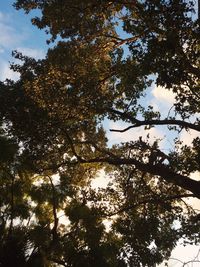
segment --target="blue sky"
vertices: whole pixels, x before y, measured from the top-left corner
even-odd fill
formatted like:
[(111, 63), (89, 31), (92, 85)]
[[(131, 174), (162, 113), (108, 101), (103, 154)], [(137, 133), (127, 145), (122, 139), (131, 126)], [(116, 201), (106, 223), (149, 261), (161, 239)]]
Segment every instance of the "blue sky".
[(31, 15), (25, 15), (23, 11), (16, 11), (12, 5), (14, 1), (10, 0), (1, 0), (0, 3), (0, 71), (0, 79), (3, 80), (6, 78), (12, 78), (16, 79), (17, 75), (9, 71), (8, 62), (13, 60), (11, 56), (12, 51), (16, 49), (23, 52), (24, 54), (38, 58), (45, 57), (45, 51), (47, 47), (46, 42), (46, 36), (44, 32), (37, 29), (37, 28), (32, 26), (30, 19)]
[[(17, 74), (9, 70), (9, 60), (11, 63), (14, 59), (11, 56), (12, 50), (18, 50), (26, 55), (35, 57), (36, 58), (40, 58), (45, 57), (45, 53), (48, 47), (46, 43), (47, 36), (44, 32), (44, 30), (40, 30), (32, 25), (30, 19), (33, 15), (32, 13), (29, 15), (25, 15), (23, 11), (16, 11), (12, 5), (14, 0), (0, 0), (0, 81), (7, 79), (5, 78), (17, 79)], [(163, 112), (169, 109), (173, 102), (173, 94), (163, 90), (158, 87), (154, 86), (150, 89), (149, 96), (149, 103), (155, 107), (159, 107)], [(108, 136), (112, 143), (117, 143), (115, 142), (133, 140), (133, 136), (137, 138), (144, 133), (143, 129), (139, 128), (133, 131), (129, 131), (123, 134), (119, 133), (108, 133)], [(190, 247), (186, 250), (179, 246), (173, 257), (186, 260), (183, 256), (186, 257), (191, 258), (197, 254), (197, 248)], [(165, 138), (166, 132), (163, 128), (151, 129), (152, 136), (163, 138), (164, 136), (165, 140), (163, 144), (163, 149), (170, 146), (171, 138), (172, 137), (168, 136), (169, 139)], [(186, 142), (190, 142), (195, 133), (182, 132), (181, 138)], [(123, 124), (108, 122), (107, 127), (118, 129), (123, 127)], [(181, 266), (180, 263), (174, 261), (169, 266), (173, 266), (177, 267)], [(197, 267), (197, 264), (192, 266)]]

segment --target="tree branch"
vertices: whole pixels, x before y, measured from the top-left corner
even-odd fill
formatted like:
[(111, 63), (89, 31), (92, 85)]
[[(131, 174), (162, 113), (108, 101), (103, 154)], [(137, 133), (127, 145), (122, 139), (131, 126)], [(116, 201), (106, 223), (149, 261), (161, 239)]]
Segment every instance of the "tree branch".
[(52, 231), (53, 238), (53, 242), (56, 241), (57, 237), (57, 232), (58, 222), (59, 220), (57, 216), (57, 208), (56, 193), (55, 187), (53, 183), (52, 179), (48, 174), (47, 176), (49, 179), (51, 185), (52, 191), (52, 195), (53, 201), (52, 199), (53, 213), (54, 221), (54, 225), (51, 231)]
[[(146, 199), (141, 201), (136, 204), (131, 205), (120, 209), (117, 211), (110, 214), (106, 215), (107, 217), (111, 217), (115, 215), (118, 215), (120, 213), (125, 212), (138, 206), (143, 204), (150, 203), (155, 203), (155, 204), (160, 202), (160, 200), (156, 198), (151, 198), (153, 199)], [(181, 199), (179, 198), (195, 197), (194, 194), (180, 194), (182, 195), (178, 195), (172, 196), (162, 199), (162, 202), (170, 200)]]
[[(177, 173), (172, 169), (170, 169), (170, 167), (160, 163), (156, 164), (145, 163), (138, 160), (134, 158), (122, 158), (115, 156), (116, 157), (108, 156), (106, 157), (100, 157), (88, 159), (86, 159), (79, 157), (79, 161), (73, 162), (73, 164), (78, 164), (101, 163), (105, 163), (110, 164), (115, 166), (126, 165), (134, 165), (138, 170), (149, 173), (153, 175), (159, 176), (167, 182), (179, 186), (184, 189), (193, 193), (195, 197), (199, 198), (200, 200), (200, 182), (192, 179), (190, 177)], [(65, 166), (67, 162), (61, 162), (57, 167)], [(52, 167), (55, 168), (55, 166)], [(51, 169), (51, 167), (48, 168)]]
[(192, 179), (190, 177), (176, 172), (167, 165), (162, 162), (154, 163), (145, 163), (135, 158), (130, 158), (120, 157), (109, 151), (103, 148), (99, 148), (98, 145), (91, 144), (102, 153), (102, 156), (87, 159), (82, 157), (83, 156), (78, 155), (74, 148), (73, 142), (71, 139), (71, 145), (72, 151), (76, 155), (77, 161), (70, 162), (68, 161), (64, 161), (56, 165), (49, 166), (49, 167), (40, 171), (40, 173), (46, 170), (58, 168), (63, 167), (67, 165), (86, 164), (95, 163), (105, 163), (117, 166), (124, 165), (132, 165), (139, 170), (143, 172), (146, 172), (153, 175), (159, 176), (167, 182), (179, 186), (184, 189), (193, 193), (196, 197), (200, 199), (200, 182)]
[(195, 196), (195, 197), (200, 198), (200, 182), (192, 179), (187, 176), (185, 176), (181, 174), (175, 172), (167, 166), (163, 164), (154, 164), (156, 165), (141, 162), (133, 158), (120, 158), (118, 159), (109, 159), (108, 158), (107, 163), (114, 165), (133, 165), (138, 169), (141, 171), (147, 172), (153, 175), (156, 175), (164, 179), (166, 182), (175, 184), (188, 191), (192, 192)]
[(110, 129), (110, 131), (115, 132), (124, 132), (137, 127), (149, 125), (153, 126), (154, 125), (175, 125), (188, 129), (188, 128), (193, 130), (200, 131), (200, 126), (199, 124), (195, 124), (180, 120), (170, 119), (159, 120), (157, 119), (147, 120), (141, 121), (135, 118), (134, 118), (128, 114), (117, 110), (111, 109), (110, 110), (110, 111), (122, 117), (123, 118), (127, 119), (134, 124), (130, 126), (121, 130), (115, 129)]
[(118, 47), (124, 44), (125, 44), (137, 41), (138, 39), (142, 37), (142, 35), (135, 36), (124, 39), (121, 38), (116, 36), (108, 35), (103, 35), (106, 37), (112, 39), (112, 41), (115, 45), (115, 47)]

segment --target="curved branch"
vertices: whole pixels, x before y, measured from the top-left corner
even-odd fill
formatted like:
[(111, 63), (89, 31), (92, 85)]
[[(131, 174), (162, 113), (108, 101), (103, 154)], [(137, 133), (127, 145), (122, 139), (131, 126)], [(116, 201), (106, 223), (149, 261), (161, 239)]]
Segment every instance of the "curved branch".
[(167, 166), (163, 164), (155, 164), (155, 165), (147, 163), (144, 163), (132, 158), (132, 159), (121, 158), (117, 160), (115, 159), (110, 159), (109, 158), (108, 163), (115, 165), (123, 165), (121, 164), (128, 165), (133, 165), (138, 169), (142, 171), (150, 173), (150, 174), (159, 176), (165, 180), (166, 182), (175, 184), (188, 191), (192, 192), (195, 196), (195, 197), (200, 198), (200, 182), (192, 179), (187, 176), (180, 174), (175, 172)]
[(200, 131), (200, 126), (199, 124), (195, 124), (180, 120), (170, 119), (159, 120), (157, 119), (147, 120), (141, 121), (135, 118), (134, 118), (128, 114), (117, 110), (112, 109), (110, 111), (116, 114), (121, 116), (122, 118), (127, 119), (132, 123), (134, 124), (122, 130), (114, 129), (110, 129), (110, 131), (115, 132), (124, 132), (137, 127), (149, 125), (151, 126), (156, 125), (174, 125), (193, 130)]
[[(146, 172), (150, 174), (158, 176), (165, 180), (167, 182), (179, 186), (184, 189), (193, 193), (195, 197), (199, 198), (200, 200), (200, 181), (197, 181), (190, 178), (190, 177), (176, 172), (168, 166), (163, 163), (159, 163), (159, 162), (155, 164), (149, 163), (145, 163), (134, 158), (128, 158), (120, 157), (111, 152), (108, 151), (102, 148), (98, 148), (96, 144), (95, 148), (99, 150), (103, 155), (102, 157), (98, 157), (87, 159), (84, 158), (76, 154), (77, 158), (77, 161), (73, 161), (72, 164), (74, 165), (78, 164), (101, 163), (110, 164), (115, 166), (126, 165), (132, 165), (139, 170), (143, 172)], [(68, 164), (70, 165), (70, 162), (62, 161), (64, 162), (62, 162), (56, 166), (54, 165), (49, 167), (48, 169), (53, 169), (65, 166)], [(40, 170), (43, 171), (45, 170)]]
[[(134, 165), (138, 170), (149, 173), (153, 175), (159, 176), (167, 182), (179, 186), (184, 189), (193, 193), (195, 197), (199, 198), (200, 200), (200, 181), (197, 181), (192, 179), (188, 176), (187, 176), (177, 173), (169, 167), (163, 164), (155, 164), (145, 163), (133, 158), (117, 158), (117, 156), (113, 157), (112, 156), (108, 156), (106, 157), (102, 157), (89, 159), (79, 158), (79, 161), (72, 163), (74, 164), (105, 163), (117, 166), (124, 165)], [(65, 166), (67, 162), (63, 162), (57, 167)]]

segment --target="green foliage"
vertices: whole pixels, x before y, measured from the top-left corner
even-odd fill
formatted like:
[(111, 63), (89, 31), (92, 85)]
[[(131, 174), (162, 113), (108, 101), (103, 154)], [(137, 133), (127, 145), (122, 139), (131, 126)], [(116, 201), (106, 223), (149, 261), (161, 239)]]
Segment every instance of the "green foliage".
[[(12, 52), (14, 57), (21, 60), (21, 64), (14, 64), (10, 67), (21, 75), (17, 82), (8, 80), (0, 85), (0, 116), (1, 120), (0, 143), (0, 266), (74, 266), (121, 267), (130, 266), (139, 267), (143, 266), (152, 267), (168, 259), (172, 250), (181, 238), (192, 244), (199, 244), (199, 214), (185, 200), (186, 196), (200, 198), (199, 181), (191, 180), (191, 173), (199, 172), (200, 146), (199, 137), (193, 139), (192, 144), (184, 144), (179, 135), (182, 131), (200, 131), (199, 113), (200, 109), (199, 95), (200, 61), (199, 21), (194, 15), (193, 1), (171, 0), (120, 1), (38, 0), (19, 0), (14, 4), (17, 9), (23, 8), (26, 13), (38, 8), (41, 16), (32, 19), (32, 23), (40, 29), (45, 29), (52, 44), (44, 60), (37, 60), (25, 56), (17, 51)], [(125, 123), (125, 129), (111, 129), (122, 133), (138, 127), (144, 127), (144, 135), (136, 139), (133, 132), (133, 141), (112, 145), (107, 138), (107, 123)], [(168, 114), (161, 109), (158, 110), (148, 102), (153, 79), (163, 93), (174, 92), (174, 103)], [(169, 151), (163, 150), (160, 138), (152, 138), (150, 129), (158, 126), (167, 126), (174, 141)], [(104, 171), (108, 184), (103, 188), (94, 188), (93, 183), (98, 175)]]

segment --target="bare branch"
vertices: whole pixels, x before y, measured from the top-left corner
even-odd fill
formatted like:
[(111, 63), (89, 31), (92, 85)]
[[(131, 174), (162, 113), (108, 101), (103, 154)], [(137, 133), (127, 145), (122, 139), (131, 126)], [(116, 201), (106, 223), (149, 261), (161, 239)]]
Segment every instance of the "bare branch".
[(157, 119), (147, 120), (141, 121), (133, 117), (126, 113), (124, 113), (120, 111), (112, 109), (110, 109), (110, 111), (121, 116), (121, 118), (124, 118), (129, 120), (129, 121), (134, 124), (130, 126), (121, 130), (117, 129), (110, 129), (110, 131), (115, 132), (125, 132), (133, 128), (150, 125), (150, 126), (157, 125), (175, 125), (188, 129), (197, 130), (195, 131), (200, 131), (200, 126), (199, 124), (195, 124), (180, 120), (170, 119), (159, 120)]
[(52, 179), (48, 174), (47, 176), (49, 179), (51, 185), (52, 191), (52, 199), (53, 199), (52, 203), (53, 209), (54, 225), (51, 231), (52, 231), (53, 239), (53, 241), (55, 241), (57, 237), (57, 232), (58, 222), (59, 220), (57, 216), (57, 207), (56, 192), (55, 187), (53, 183)]

